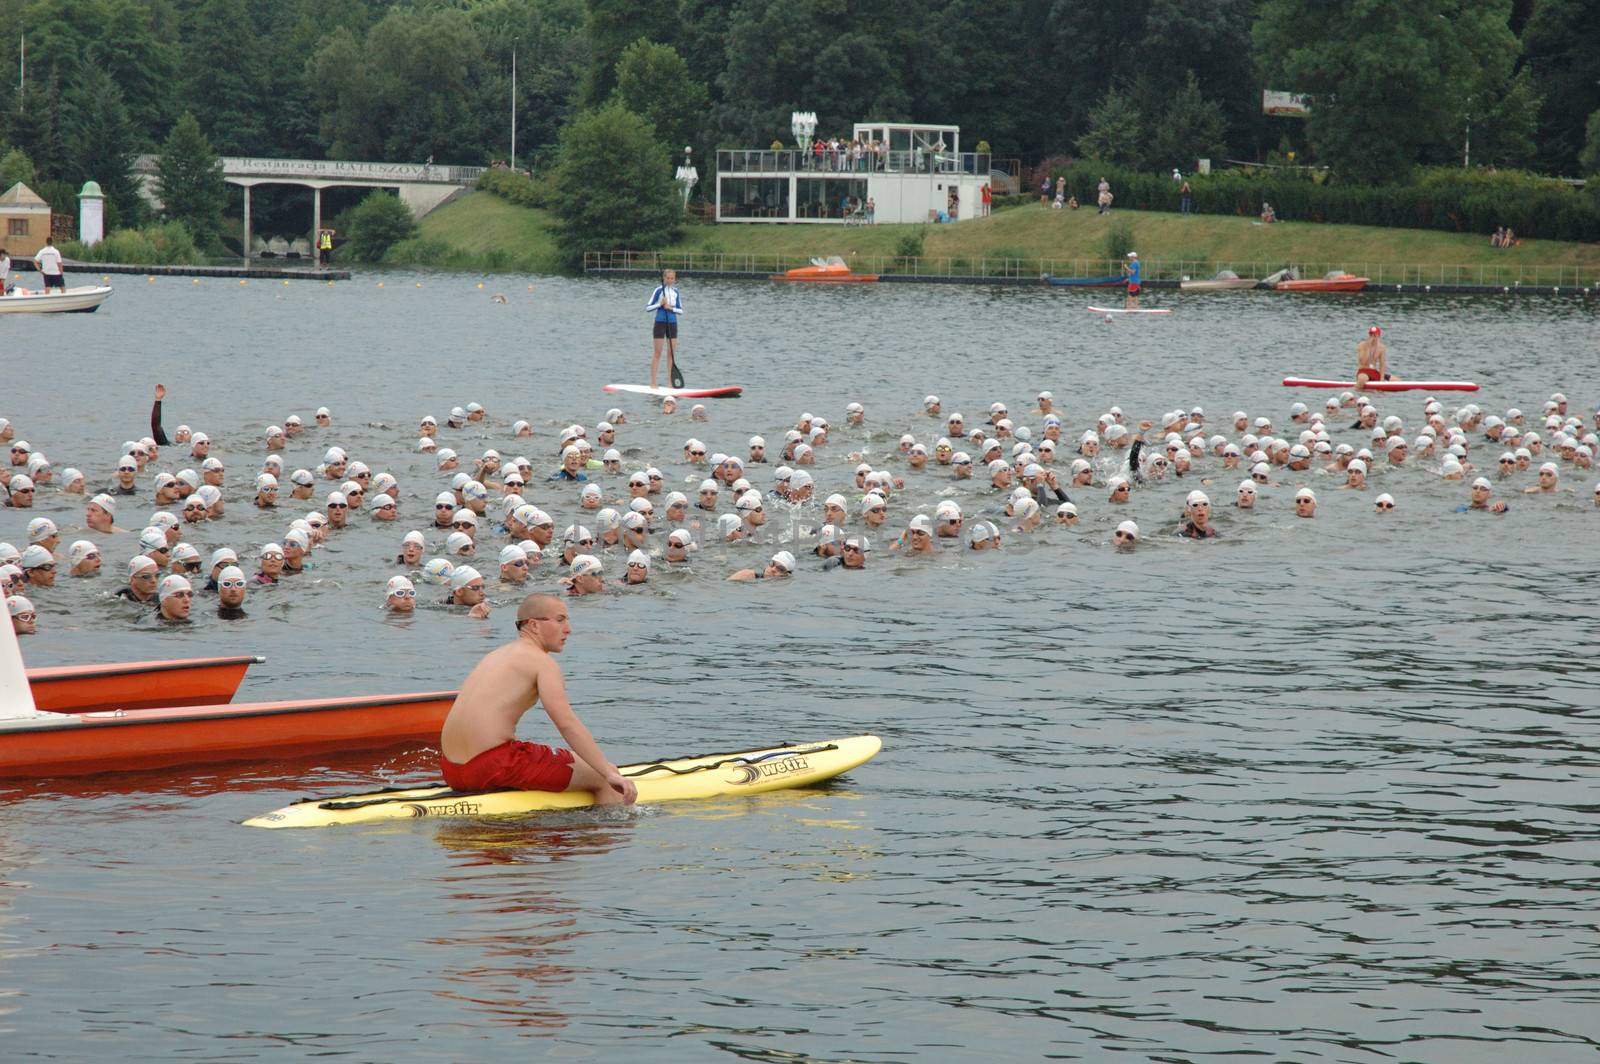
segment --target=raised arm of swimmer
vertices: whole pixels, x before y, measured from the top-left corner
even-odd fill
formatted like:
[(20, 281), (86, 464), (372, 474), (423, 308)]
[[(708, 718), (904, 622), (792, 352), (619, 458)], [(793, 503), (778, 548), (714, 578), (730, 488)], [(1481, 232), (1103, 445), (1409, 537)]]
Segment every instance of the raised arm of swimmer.
[(151, 412), (151, 436), (159, 446), (167, 446), (170, 442), (162, 429), (162, 405), (166, 392), (164, 385), (158, 383), (155, 387), (155, 396)]

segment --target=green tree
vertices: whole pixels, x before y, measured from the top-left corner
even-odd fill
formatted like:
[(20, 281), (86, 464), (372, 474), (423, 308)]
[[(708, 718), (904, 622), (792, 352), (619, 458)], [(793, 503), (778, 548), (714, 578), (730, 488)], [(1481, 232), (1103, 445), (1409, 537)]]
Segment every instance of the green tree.
[(1532, 80), (1532, 90), (1542, 100), (1537, 139), (1539, 165), (1548, 172), (1571, 175), (1579, 171), (1578, 157), (1585, 144), (1585, 119), (1600, 107), (1600, 13), (1600, 4), (1592, 0), (1538, 0), (1522, 33), (1523, 58)]
[(179, 46), (175, 37), (176, 17), (167, 0), (96, 0), (100, 12), (97, 37), (85, 48), (86, 60), (106, 71), (121, 90), (138, 140), (150, 143), (172, 120), (176, 100), (175, 79)]
[(396, 7), (360, 39), (345, 27), (328, 36), (308, 68), (312, 97), (321, 112), (321, 136), (334, 158), (421, 161), (433, 155), (440, 161), (481, 158), (487, 146), (489, 113), (478, 89), (483, 60), (482, 46), (462, 13), (444, 9), (414, 10)]
[(1528, 69), (1524, 68), (1511, 79), (1505, 91), (1498, 99), (1488, 101), (1486, 109), (1468, 116), (1471, 162), (1517, 167), (1527, 165), (1536, 156), (1540, 102)]
[(674, 238), (682, 218), (670, 157), (648, 121), (613, 102), (600, 109), (579, 114), (562, 132), (559, 162), (555, 170), (553, 204), (558, 221), (557, 243), (566, 261), (580, 262), (584, 251), (621, 248), (652, 249)]
[[(1593, 191), (1600, 187), (1600, 109), (1590, 114), (1585, 125), (1585, 144), (1578, 161), (1582, 172), (1590, 176), (1590, 180), (1586, 183), (1586, 190)], [(5, 164), (0, 161), (0, 170)]]
[(1195, 74), (1190, 71), (1182, 88), (1174, 94), (1156, 122), (1148, 153), (1150, 162), (1163, 168), (1176, 167), (1187, 172), (1193, 170), (1199, 158), (1219, 158), (1224, 149), (1225, 120), (1220, 106), (1204, 98)]
[(6, 108), (6, 138), (13, 146), (24, 151), (32, 161), (41, 178), (58, 174), (69, 164), (63, 119), (64, 103), (56, 70), (52, 67), (48, 78), (30, 80), (15, 109)]
[(69, 165), (58, 177), (75, 184), (88, 180), (97, 180), (105, 194), (108, 206), (108, 218), (115, 218), (125, 225), (135, 225), (143, 209), (132, 174), (132, 164), (138, 143), (120, 89), (107, 73), (93, 67), (85, 67), (65, 97), (64, 119)]
[(19, 182), (32, 186), (37, 180), (35, 168), (26, 153), (19, 148), (12, 148), (0, 156), (0, 192), (4, 192)]
[(708, 104), (707, 88), (693, 79), (683, 58), (669, 45), (654, 44), (641, 38), (624, 49), (616, 65), (616, 89), (612, 97), (626, 109), (652, 123), (658, 138), (675, 154), (681, 146), (697, 141)]
[(218, 235), (227, 195), (220, 161), (193, 115), (186, 111), (173, 127), (157, 159), (156, 192), (163, 204), (164, 218), (183, 222), (198, 244), (205, 246)]
[(194, 114), (214, 147), (223, 155), (258, 155), (265, 143), (262, 57), (267, 48), (259, 36), (244, 0), (197, 0), (186, 21), (180, 77), (181, 87), (177, 107)]
[(1264, 0), (1254, 31), (1254, 47), (1261, 70), (1271, 87), (1312, 94), (1313, 102), (1306, 133), (1319, 159), (1358, 181), (1402, 179), (1415, 163), (1457, 157), (1469, 101), (1498, 101), (1508, 87), (1516, 46), (1509, 27), (1510, 0), (1412, 0), (1404, 4), (1373, 3), (1368, 0), (1333, 0), (1315, 5), (1296, 0)]
[(580, 98), (586, 105), (595, 106), (607, 100), (616, 86), (617, 63), (625, 50), (638, 39), (667, 43), (676, 41), (678, 26), (678, 6), (676, 2), (664, 3), (659, 0), (586, 0), (585, 36), (589, 47), (588, 67), (580, 89)]
[(411, 209), (396, 196), (384, 191), (375, 191), (367, 196), (347, 214), (347, 246), (355, 259), (368, 262), (378, 262), (393, 245), (416, 235), (417, 225)]
[(1142, 162), (1143, 119), (1130, 96), (1113, 88), (1105, 94), (1089, 115), (1089, 125), (1087, 131), (1076, 139), (1075, 145), (1079, 153), (1088, 158), (1119, 165), (1134, 166)]
[(542, 146), (553, 144), (572, 113), (573, 87), (586, 76), (589, 52), (584, 34), (586, 12), (583, 0), (483, 0), (468, 10), (468, 16), (483, 53), (483, 92), (480, 98), (488, 133), (486, 147), (491, 157), (502, 157), (509, 152), (509, 104), (512, 49), (515, 44), (518, 62), (517, 83), (518, 155), (525, 160)]

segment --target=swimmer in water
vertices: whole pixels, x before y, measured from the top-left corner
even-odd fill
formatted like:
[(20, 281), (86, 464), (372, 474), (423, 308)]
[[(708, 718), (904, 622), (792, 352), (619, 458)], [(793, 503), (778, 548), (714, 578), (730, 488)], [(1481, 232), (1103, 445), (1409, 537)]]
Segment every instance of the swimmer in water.
[(451, 593), (444, 603), (450, 606), (468, 606), (467, 616), (476, 619), (484, 619), (490, 615), (490, 607), (486, 597), (486, 582), (482, 575), (470, 565), (462, 565), (453, 569), (450, 576)]
[(739, 582), (751, 582), (764, 579), (780, 579), (792, 576), (796, 566), (796, 560), (793, 554), (785, 549), (774, 554), (763, 569), (741, 569), (730, 575), (727, 580)]
[(1193, 539), (1208, 539), (1217, 538), (1218, 532), (1211, 524), (1211, 505), (1208, 497), (1203, 491), (1195, 490), (1189, 493), (1186, 499), (1184, 516), (1179, 533), (1183, 537)]
[(578, 554), (573, 557), (571, 564), (571, 576), (565, 581), (569, 597), (603, 593), (605, 589), (603, 574), (603, 566), (599, 558), (589, 554)]

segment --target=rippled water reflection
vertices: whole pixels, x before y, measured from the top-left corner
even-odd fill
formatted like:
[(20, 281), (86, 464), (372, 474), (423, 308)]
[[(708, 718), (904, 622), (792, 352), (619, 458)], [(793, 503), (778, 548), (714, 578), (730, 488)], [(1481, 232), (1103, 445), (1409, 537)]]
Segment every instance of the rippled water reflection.
[[(657, 581), (651, 594), (577, 604), (566, 665), (583, 714), (619, 758), (874, 730), (887, 744), (880, 758), (827, 791), (638, 811), (301, 833), (245, 832), (237, 820), (298, 796), (431, 776), (424, 749), (0, 789), (0, 1024), (10, 1058), (245, 1059), (326, 1054), (377, 1060), (552, 1056), (783, 1060), (1027, 1059), (1592, 1060), (1597, 1048), (1596, 815), (1596, 528), (1587, 496), (1518, 500), (1504, 519), (1448, 513), (1463, 489), (1418, 475), (1386, 481), (1402, 508), (1380, 526), (1365, 495), (1326, 490), (1315, 522), (1295, 521), (1279, 488), (1255, 515), (1220, 513), (1225, 540), (1202, 545), (1158, 537), (1187, 484), (1142, 491), (1131, 508), (1150, 539), (1130, 556), (1105, 545), (1114, 514), (1090, 492), (1084, 530), (922, 563), (877, 552), (874, 572), (740, 588), (713, 579), (749, 555), (705, 551), (693, 577)], [(1171, 321), (1101, 323), (1058, 292), (909, 289), (843, 292), (691, 283), (683, 353), (691, 381), (749, 386), (694, 434), (727, 450), (809, 408), (837, 420), (847, 399), (867, 402), (884, 448), (932, 390), (974, 419), (993, 397), (1018, 407), (1050, 386), (1077, 426), (1111, 401), (1147, 416), (1180, 404), (1284, 414), (1280, 376), (1343, 366), (1362, 325), (1382, 320), (1404, 372), (1481, 380), (1484, 406), (1532, 411), (1557, 386), (1589, 410), (1600, 397), (1593, 312), (1572, 304), (1367, 298), (1355, 303), (1249, 297), (1181, 300)], [(605, 410), (598, 384), (639, 375), (641, 286), (618, 282), (510, 281), (388, 275), (383, 288), (125, 282), (100, 315), (7, 323), (7, 409), (59, 465), (85, 465), (139, 429), (150, 380), (173, 388), (168, 418), (212, 429), (239, 484), (264, 424), (327, 402), (352, 453), (393, 455), (411, 514), (424, 511), (434, 475), (399, 448), (418, 416), (478, 397), (503, 420), (529, 415), (542, 430)], [(390, 625), (375, 608), (395, 532), (361, 528), (340, 539), (290, 594), (258, 598), (239, 628), (207, 620), (180, 634), (133, 625), (79, 583), (45, 603), (34, 662), (263, 651), (242, 697), (411, 689), (451, 684), (508, 628), (430, 612)], [(689, 429), (626, 403), (640, 457), (676, 450)], [(237, 503), (212, 537), (239, 547), (281, 527)], [(44, 372), (19, 372), (19, 353), (62, 355)], [(1386, 402), (1415, 423), (1415, 401)]]

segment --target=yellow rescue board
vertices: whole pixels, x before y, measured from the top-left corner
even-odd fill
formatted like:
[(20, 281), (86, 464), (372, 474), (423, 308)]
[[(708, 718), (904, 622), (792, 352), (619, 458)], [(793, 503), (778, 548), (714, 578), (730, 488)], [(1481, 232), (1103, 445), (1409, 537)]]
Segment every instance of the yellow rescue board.
[[(866, 762), (881, 750), (881, 739), (870, 734), (812, 743), (799, 743), (742, 752), (718, 754), (625, 766), (619, 770), (637, 783), (640, 804), (752, 794), (806, 786), (829, 780)], [(243, 821), (244, 826), (268, 828), (322, 827), (407, 819), (506, 816), (590, 806), (593, 800), (587, 792), (501, 791), (478, 793), (457, 792), (442, 785), (305, 800)]]

